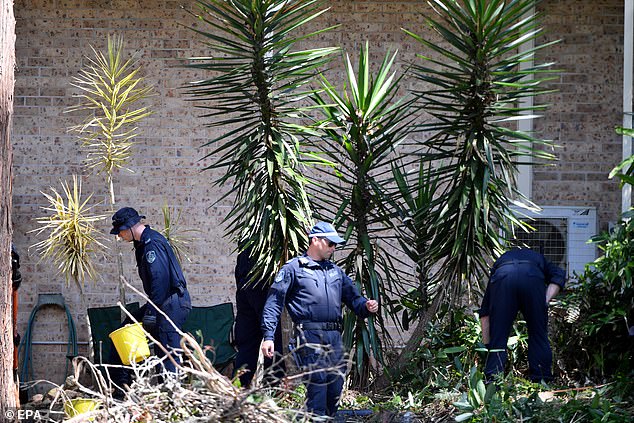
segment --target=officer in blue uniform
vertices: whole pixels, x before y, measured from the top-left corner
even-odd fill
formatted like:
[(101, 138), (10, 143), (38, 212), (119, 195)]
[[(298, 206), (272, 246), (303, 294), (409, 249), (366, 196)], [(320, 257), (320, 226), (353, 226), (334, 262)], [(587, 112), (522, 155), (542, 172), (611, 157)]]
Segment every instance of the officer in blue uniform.
[(518, 311), (520, 311), (527, 323), (528, 331), (528, 355), (530, 379), (536, 382), (552, 380), (552, 353), (548, 337), (548, 303), (565, 285), (565, 271), (547, 260), (542, 254), (529, 249), (512, 249), (504, 254), (494, 263), (479, 313), (482, 327), (483, 342), (489, 350), (485, 371), (487, 379), (492, 380), (492, 375), (503, 372), (507, 358), (506, 348), (509, 334)]
[[(237, 353), (234, 363), (235, 370), (243, 370), (239, 377), (240, 382), (242, 387), (248, 387), (251, 383), (256, 370), (258, 357), (263, 336), (261, 327), (262, 315), (270, 284), (264, 281), (250, 280), (254, 261), (250, 258), (251, 249), (247, 248), (239, 253), (235, 268), (236, 292), (236, 317), (234, 331), (235, 344), (237, 349)], [(265, 357), (263, 365), (264, 371), (263, 384), (268, 385), (276, 385), (284, 378), (285, 368), (281, 355), (282, 349), (282, 337), (280, 325), (275, 332), (274, 341), (277, 358), (271, 358)]]
[[(110, 233), (116, 235), (127, 242), (133, 242), (139, 277), (141, 278), (145, 292), (154, 305), (166, 314), (180, 330), (191, 309), (191, 301), (186, 282), (179, 263), (170, 244), (162, 234), (139, 222), (146, 216), (140, 216), (134, 208), (124, 207), (117, 211), (112, 218), (112, 228)], [(148, 302), (134, 313), (134, 317), (143, 323), (143, 327), (168, 350), (180, 347), (180, 336), (169, 321)], [(175, 366), (169, 359), (164, 361), (165, 370), (175, 372)], [(118, 380), (123, 383), (129, 383), (129, 373)], [(155, 348), (156, 355), (160, 357), (165, 353), (159, 348)], [(132, 322), (127, 318), (123, 325)], [(117, 361), (117, 356), (110, 361)]]
[(309, 248), (303, 256), (291, 260), (282, 267), (271, 287), (264, 309), (262, 321), (262, 330), (264, 334), (264, 341), (261, 348), (265, 357), (272, 357), (274, 349), (274, 335), (282, 310), (285, 305), (294, 324), (294, 333), (289, 346), (300, 369), (307, 372), (307, 398), (306, 407), (309, 412), (322, 416), (334, 416), (337, 410), (337, 405), (343, 386), (345, 370), (344, 352), (341, 333), (342, 329), (342, 302), (356, 314), (364, 318), (378, 311), (378, 303), (374, 300), (369, 300), (361, 296), (355, 284), (339, 267), (329, 260), (334, 252), (336, 245), (344, 242), (332, 225), (325, 222), (318, 222), (309, 232)]

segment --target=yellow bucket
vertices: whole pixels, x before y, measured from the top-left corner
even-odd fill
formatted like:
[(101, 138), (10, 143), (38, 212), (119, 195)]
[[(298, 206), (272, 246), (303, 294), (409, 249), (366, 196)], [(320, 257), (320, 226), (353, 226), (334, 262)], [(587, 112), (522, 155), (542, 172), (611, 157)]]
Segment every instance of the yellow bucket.
[(110, 333), (110, 336), (121, 359), (123, 364), (128, 365), (133, 361), (138, 362), (148, 357), (150, 353), (147, 339), (140, 322), (133, 324), (129, 324)]
[[(77, 398), (64, 402), (64, 411), (67, 418), (72, 418), (78, 415), (92, 411), (98, 408), (100, 401), (92, 399)], [(90, 421), (94, 420), (94, 418), (89, 418)]]

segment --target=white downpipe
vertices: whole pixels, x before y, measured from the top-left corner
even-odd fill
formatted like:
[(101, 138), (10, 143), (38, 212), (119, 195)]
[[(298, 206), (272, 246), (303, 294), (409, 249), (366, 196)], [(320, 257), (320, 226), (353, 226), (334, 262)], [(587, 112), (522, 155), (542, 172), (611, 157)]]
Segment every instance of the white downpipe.
[[(623, 128), (632, 128), (633, 97), (634, 75), (633, 77), (634, 67), (634, 0), (625, 0), (624, 11), (624, 68), (623, 91)], [(632, 196), (631, 185), (627, 184), (622, 188), (622, 212), (628, 211), (632, 205)], [(623, 160), (629, 158), (632, 154), (632, 138), (624, 135), (622, 139), (623, 146), (622, 150)]]
[[(518, 189), (524, 196), (530, 200), (532, 200), (532, 187), (533, 175), (532, 156), (521, 157), (528, 164), (518, 165)], [(518, 120), (518, 130), (523, 132), (532, 133), (534, 126), (533, 119)], [(534, 40), (530, 40), (520, 46), (518, 51), (523, 52), (533, 49), (535, 45)], [(521, 100), (519, 106), (522, 107), (532, 107), (534, 103), (532, 95)], [(531, 60), (521, 63), (519, 68), (522, 70), (533, 66), (534, 62), (534, 56)], [(535, 15), (535, 7), (534, 6), (528, 11), (529, 15)], [(528, 111), (527, 112), (523, 112), (523, 114), (532, 114), (532, 112)], [(633, 0), (627, 0), (631, 2)]]

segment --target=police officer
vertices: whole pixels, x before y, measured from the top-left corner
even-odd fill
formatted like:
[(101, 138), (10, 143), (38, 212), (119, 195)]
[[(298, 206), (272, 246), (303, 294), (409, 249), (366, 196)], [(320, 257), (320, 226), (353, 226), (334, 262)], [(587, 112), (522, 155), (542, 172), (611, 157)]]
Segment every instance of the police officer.
[[(130, 207), (120, 208), (113, 216), (111, 233), (128, 242), (133, 242), (139, 277), (141, 278), (145, 292), (153, 303), (170, 318), (173, 323), (180, 329), (185, 321), (191, 309), (191, 301), (186, 282), (179, 263), (170, 244), (162, 234), (139, 222), (146, 217), (140, 215), (136, 210)], [(134, 313), (134, 317), (143, 322), (143, 327), (167, 349), (180, 348), (180, 336), (169, 321), (152, 305), (147, 303)], [(175, 365), (169, 360), (165, 360), (164, 365), (167, 371), (175, 371)], [(121, 378), (118, 382), (129, 383), (129, 373)], [(160, 357), (165, 354), (160, 348), (156, 348), (156, 355)], [(127, 319), (123, 324), (130, 323)]]
[(548, 315), (548, 303), (565, 285), (565, 271), (547, 260), (542, 254), (529, 249), (512, 249), (504, 254), (494, 263), (479, 313), (481, 322), (483, 341), (489, 350), (484, 373), (489, 381), (494, 374), (503, 372), (507, 358), (506, 348), (509, 334), (518, 311), (521, 311), (528, 328), (528, 355), (530, 380), (537, 382), (552, 380), (552, 353), (547, 333)]
[[(251, 383), (256, 370), (258, 357), (263, 336), (261, 326), (262, 314), (270, 285), (264, 281), (251, 280), (251, 271), (253, 267), (253, 261), (250, 257), (251, 249), (245, 249), (239, 253), (235, 268), (236, 292), (236, 317), (234, 331), (237, 354), (233, 365), (236, 371), (242, 369), (239, 379), (242, 387), (248, 387)], [(284, 375), (285, 368), (283, 360), (279, 357), (274, 359), (265, 356), (263, 366), (265, 372), (263, 380), (264, 384), (274, 385), (280, 382)], [(274, 333), (275, 352), (282, 353), (282, 338), (280, 325)]]
[(322, 416), (334, 416), (337, 410), (337, 404), (343, 387), (345, 367), (342, 339), (342, 302), (350, 308), (357, 315), (364, 318), (378, 311), (378, 303), (374, 300), (369, 300), (361, 296), (355, 284), (339, 267), (329, 260), (334, 252), (336, 245), (344, 242), (330, 223), (319, 222), (309, 232), (309, 248), (303, 256), (291, 260), (282, 267), (271, 287), (264, 309), (262, 321), (262, 330), (264, 334), (264, 341), (261, 348), (265, 357), (272, 357), (274, 349), (274, 335), (283, 307), (286, 306), (295, 328), (293, 337), (289, 346), (300, 369), (307, 372), (307, 411)]

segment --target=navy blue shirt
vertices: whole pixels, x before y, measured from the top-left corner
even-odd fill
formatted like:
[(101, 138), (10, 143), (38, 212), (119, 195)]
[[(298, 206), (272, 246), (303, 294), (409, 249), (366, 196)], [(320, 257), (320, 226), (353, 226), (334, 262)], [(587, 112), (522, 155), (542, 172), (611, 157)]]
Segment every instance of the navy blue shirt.
[[(558, 285), (562, 289), (564, 288), (566, 276), (565, 271), (545, 258), (542, 254), (529, 249), (519, 249), (515, 248), (505, 253), (498, 258), (491, 269), (489, 283), (495, 278), (496, 272), (500, 267), (513, 264), (528, 266), (531, 273), (526, 275), (526, 280), (533, 280), (546, 285), (551, 283)], [(479, 313), (481, 317), (489, 315), (490, 300), (489, 290), (487, 286)]]
[[(135, 253), (137, 264), (139, 277), (141, 278), (145, 292), (153, 303), (160, 307), (164, 304), (170, 295), (174, 293), (179, 289), (186, 289), (186, 282), (181, 269), (172, 248), (167, 240), (163, 235), (146, 225), (139, 241), (134, 240)], [(147, 314), (155, 315), (156, 311), (153, 307), (147, 306)]]
[(333, 262), (326, 260), (317, 262), (305, 254), (300, 257), (292, 259), (282, 267), (270, 289), (264, 309), (261, 326), (264, 340), (273, 340), (275, 331), (284, 306), (286, 306), (290, 317), (294, 323), (311, 322), (340, 322), (342, 318), (342, 303), (349, 307), (354, 313), (361, 317), (366, 317), (370, 314), (366, 307), (367, 299), (361, 296), (354, 282)]

